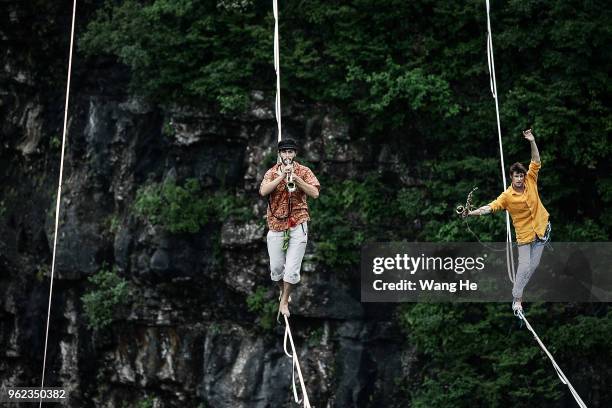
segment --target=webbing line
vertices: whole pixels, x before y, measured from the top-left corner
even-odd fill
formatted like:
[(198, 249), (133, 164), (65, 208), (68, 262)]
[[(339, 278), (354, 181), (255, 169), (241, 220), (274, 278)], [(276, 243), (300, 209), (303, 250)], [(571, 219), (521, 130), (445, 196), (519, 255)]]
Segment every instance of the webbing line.
[[(305, 408), (311, 408), (308, 397), (306, 388), (301, 371), (296, 351), (292, 337), (289, 324), (288, 317), (284, 316), (286, 328), (284, 338), (284, 351), (286, 355), (292, 358), (292, 389), (295, 401), (298, 404), (303, 402)], [(275, 114), (277, 123), (278, 141), (280, 142), (282, 138), (281, 107), (280, 86), (280, 63), (279, 40), (279, 27), (278, 4), (277, 0), (273, 0), (273, 12), (275, 21), (274, 34), (274, 64), (276, 75), (276, 85)], [(295, 374), (297, 370), (302, 394), (302, 400), (299, 399), (295, 382)], [(291, 355), (287, 350), (287, 339), (289, 339), (292, 351)], [(278, 158), (280, 163), (280, 154)]]
[(572, 395), (576, 401), (580, 408), (587, 408), (586, 404), (582, 400), (579, 395), (558, 365), (552, 355), (547, 349), (535, 331), (527, 320), (522, 311), (518, 309), (517, 314), (524, 322), (529, 331), (531, 332), (538, 343), (542, 349), (546, 354), (550, 360), (558, 376), (562, 383), (568, 386)]
[(279, 40), (279, 26), (278, 7), (277, 0), (273, 0), (273, 10), (275, 22), (274, 33), (274, 64), (276, 75), (276, 86), (275, 109), (275, 114), (277, 123), (278, 139), (280, 143), (282, 135), (281, 114), (281, 106), (280, 83), (280, 63)]
[[(492, 33), (490, 19), (490, 7), (489, 0), (486, 0), (487, 18), (487, 59), (490, 77), (490, 84), (492, 95), (495, 101), (496, 114), (498, 137), (502, 178), (503, 182), (502, 190), (506, 189), (507, 183), (505, 171), (505, 167), (504, 158), (500, 118), (496, 84), (495, 70), (493, 50)], [(506, 211), (506, 255), (508, 276), (511, 282), (514, 283), (516, 275), (512, 246), (512, 237), (510, 227), (510, 219), (508, 211)]]
[[(44, 388), (47, 352), (50, 319), (54, 279), (56, 260), (57, 241), (59, 226), (59, 220), (63, 175), (66, 140), (70, 89), (73, 48), (74, 42), (75, 20), (77, 0), (74, 0), (73, 5), (69, 55), (64, 115), (59, 177), (56, 201), (55, 222), (51, 272), (48, 307), (45, 335), (44, 354), (43, 361), (41, 385), (41, 389)], [(42, 398), (39, 401), (39, 407), (42, 407)]]
[[(487, 18), (487, 60), (489, 68), (491, 92), (495, 101), (498, 134), (503, 182), (503, 189), (505, 189), (507, 184), (506, 179), (500, 120), (496, 83), (493, 51), (492, 34), (490, 19), (490, 1), (486, 0)], [(552, 356), (525, 317), (521, 309), (516, 311), (517, 316), (524, 321), (526, 326), (550, 360), (558, 376), (562, 383), (568, 386), (573, 397), (581, 408), (588, 408), (582, 400)], [(508, 211), (506, 211), (506, 224), (507, 234), (506, 239), (507, 247), (507, 262), (509, 277), (512, 282), (515, 282), (516, 275), (512, 250), (512, 241)]]
[[(303, 402), (303, 408), (311, 408), (306, 388), (301, 371), (297, 354), (292, 337), (288, 317), (284, 314), (285, 324), (286, 326), (284, 338), (284, 352), (288, 357), (292, 358), (292, 389), (294, 397), (295, 402), (299, 404)], [(296, 388), (295, 381), (295, 372), (297, 371), (301, 389), (302, 393), (302, 400), (299, 399)], [(291, 354), (287, 351), (287, 339), (289, 339), (292, 351)]]

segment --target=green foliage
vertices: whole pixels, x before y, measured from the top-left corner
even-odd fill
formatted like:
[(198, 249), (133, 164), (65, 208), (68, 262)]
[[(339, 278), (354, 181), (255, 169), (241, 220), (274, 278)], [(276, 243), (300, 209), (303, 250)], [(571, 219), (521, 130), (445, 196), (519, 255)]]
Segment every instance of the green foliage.
[[(464, 220), (455, 215), (455, 206), (465, 203), (467, 194), (473, 187), (471, 179), (461, 180), (462, 175), (475, 169), (495, 166), (494, 159), (484, 160), (469, 158), (456, 162), (442, 163), (424, 162), (421, 170), (427, 177), (420, 186), (393, 188), (394, 180), (386, 180), (376, 173), (369, 173), (362, 179), (335, 181), (319, 177), (324, 188), (320, 198), (309, 203), (312, 221), (312, 228), (315, 245), (315, 255), (318, 261), (336, 271), (355, 269), (358, 265), (360, 249), (365, 242), (411, 240), (442, 242), (474, 241), (478, 238), (483, 241), (503, 241), (505, 237), (503, 216), (495, 216)], [(489, 200), (482, 199), (484, 189), (474, 192), (474, 205), (484, 205), (494, 198), (494, 189), (490, 187)], [(599, 230), (592, 226), (591, 237)], [(451, 182), (458, 179), (462, 181)]]
[(148, 397), (140, 401), (136, 404), (136, 408), (153, 408), (154, 404), (154, 398), (150, 397)]
[(310, 333), (308, 338), (307, 343), (309, 347), (315, 347), (321, 344), (322, 339), (323, 337), (324, 331), (323, 327), (319, 327)]
[[(488, 304), (418, 304), (402, 306), (399, 316), (405, 333), (421, 355), (424, 366), (418, 384), (405, 384), (405, 392), (411, 396), (411, 406), (428, 408), (481, 406), (492, 407), (519, 406), (559, 406), (562, 395), (567, 392), (567, 388), (561, 384), (549, 361), (535, 342), (530, 332), (524, 328), (510, 324), (508, 305)], [(585, 398), (585, 389), (596, 389), (610, 381), (610, 372), (596, 361), (608, 361), (612, 355), (606, 341), (612, 334), (611, 311), (595, 316), (578, 316), (560, 306), (545, 309), (542, 305), (532, 305), (529, 309), (529, 319), (565, 371), (571, 373), (571, 381)], [(585, 362), (602, 366), (602, 376), (594, 380)], [(556, 319), (551, 319), (551, 312), (555, 313)]]
[[(281, 62), (283, 101), (297, 100), (307, 105), (334, 106), (355, 125), (352, 137), (365, 137), (375, 152), (381, 143), (393, 146), (419, 182), (399, 189), (386, 175), (368, 174), (357, 180), (334, 181), (319, 177), (323, 187), (320, 198), (310, 202), (316, 258), (334, 272), (356, 270), (361, 245), (369, 240), (472, 241), (476, 239), (454, 212), (455, 206), (464, 203), (468, 192), (475, 186), (474, 205), (487, 204), (502, 191), (494, 103), (490, 95), (485, 46), (486, 15), (483, 1), (447, 2), (385, 0), (331, 1), (314, 0), (305, 2), (280, 2)], [(612, 235), (612, 174), (610, 170), (612, 114), (609, 108), (611, 54), (609, 45), (612, 28), (606, 2), (506, 0), (493, 3), (492, 19), (500, 113), (506, 165), (529, 159), (529, 149), (520, 132), (530, 125), (534, 130), (543, 161), (538, 187), (553, 224), (554, 241), (608, 241)], [(132, 89), (159, 103), (202, 103), (224, 113), (243, 111), (248, 106), (251, 90), (264, 90), (272, 107), (274, 95), (271, 4), (253, 1), (153, 0), (144, 3), (130, 0), (107, 3), (88, 26), (80, 46), (90, 55), (109, 53), (131, 68)], [(421, 380), (407, 386), (414, 407), (558, 405), (563, 388), (527, 332), (507, 325), (507, 305), (416, 305), (404, 307), (400, 318), (408, 336), (422, 354), (425, 367)], [(136, 210), (152, 222), (176, 232), (194, 232), (211, 219), (248, 208), (229, 201), (219, 207), (204, 197), (199, 187), (156, 184), (139, 190)], [(591, 364), (609, 360), (610, 316), (581, 318), (562, 314), (564, 308), (546, 310), (539, 306), (529, 309), (558, 360), (575, 361), (575, 353)], [(469, 226), (482, 241), (504, 240), (504, 215), (469, 219)], [(259, 288), (246, 300), (250, 310), (259, 314), (261, 327), (272, 327), (277, 302), (265, 300), (265, 289)], [(588, 374), (576, 371), (578, 383), (587, 384)], [(605, 389), (612, 380), (603, 376), (601, 389)], [(267, 160), (276, 160), (274, 151)]]
[(81, 297), (84, 307), (85, 315), (87, 318), (89, 327), (95, 329), (102, 329), (106, 327), (115, 320), (118, 309), (128, 303), (130, 290), (127, 281), (119, 277), (115, 268), (111, 270), (103, 268), (96, 274), (88, 278), (88, 282), (93, 286), (86, 294)]
[(96, 19), (90, 23), (81, 43), (84, 50), (89, 53), (103, 52), (115, 54), (119, 60), (132, 68), (133, 88), (160, 102), (166, 103), (192, 101), (205, 101), (214, 103), (222, 112), (241, 111), (248, 105), (249, 81), (259, 73), (269, 71), (269, 44), (272, 32), (264, 27), (267, 8), (244, 3), (224, 2), (217, 8), (217, 2), (194, 0), (157, 0), (145, 3), (133, 0), (118, 3), (108, 2), (98, 13)]
[(62, 143), (62, 141), (60, 137), (58, 136), (52, 136), (49, 142), (49, 146), (52, 150), (56, 150), (60, 148)]
[[(459, 113), (459, 106), (453, 101), (449, 83), (437, 75), (429, 74), (421, 67), (409, 69), (396, 63), (389, 57), (385, 62), (386, 66), (378, 72), (366, 73), (362, 67), (348, 66), (347, 80), (351, 83), (367, 84), (370, 93), (355, 102), (355, 108), (367, 116), (370, 129), (378, 131), (389, 125), (393, 128), (401, 127), (410, 116), (410, 110), (402, 109), (392, 110), (395, 104), (407, 106), (416, 113), (435, 112), (442, 118), (449, 118)], [(394, 111), (389, 116), (390, 110)]]
[(229, 217), (241, 220), (247, 220), (253, 215), (245, 200), (222, 191), (214, 194), (208, 194), (201, 189), (199, 182), (195, 179), (187, 179), (181, 187), (171, 180), (160, 183), (154, 183), (143, 186), (138, 190), (134, 204), (134, 208), (137, 214), (143, 217), (153, 224), (162, 226), (172, 233), (196, 233), (206, 224), (213, 221), (221, 221)]
[(253, 218), (253, 213), (250, 206), (250, 202), (243, 197), (232, 195), (226, 192), (218, 192), (212, 196), (216, 203), (215, 207), (216, 209), (216, 215), (218, 220), (224, 220), (230, 217), (242, 221), (246, 221)]
[[(456, 205), (464, 205), (468, 194), (477, 184), (480, 188), (473, 193), (473, 205), (477, 207), (487, 204), (498, 195), (494, 186), (499, 181), (495, 179), (497, 162), (495, 158), (482, 159), (474, 157), (467, 157), (462, 159), (443, 161), (423, 161), (420, 171), (425, 175), (422, 186), (400, 189), (398, 196), (398, 204), (400, 213), (408, 220), (417, 220), (422, 227), (417, 231), (416, 238), (423, 241), (448, 242), (475, 241), (477, 236), (482, 241), (505, 240), (505, 231), (502, 219), (496, 216), (462, 220), (455, 214)], [(478, 184), (473, 175), (478, 175)], [(469, 229), (475, 232), (470, 234)]]
[(385, 234), (384, 228), (390, 221), (391, 207), (387, 198), (393, 194), (391, 189), (383, 184), (378, 176), (370, 174), (363, 180), (326, 181), (323, 177), (320, 182), (325, 186), (325, 192), (309, 204), (311, 209), (312, 229), (315, 233), (316, 250), (315, 255), (320, 262), (335, 269), (346, 269), (357, 265), (359, 258), (359, 250), (366, 239), (375, 241), (379, 234)]
[[(417, 118), (408, 111), (431, 117), (454, 117), (459, 111), (472, 112), (474, 107), (483, 110), (482, 99), (489, 103), (485, 56), (483, 51), (484, 8), (480, 2), (436, 3), (426, 1), (400, 2), (396, 0), (339, 2), (315, 0), (308, 2), (286, 2), (280, 8), (281, 60), (285, 93), (296, 97), (345, 104), (355, 111), (374, 114), (370, 120), (386, 110), (395, 125)], [(250, 1), (230, 2), (210, 2), (199, 0), (156, 0), (145, 3), (128, 0), (119, 3), (107, 2), (87, 28), (80, 46), (89, 54), (104, 52), (115, 55), (132, 69), (135, 88), (163, 102), (192, 98), (214, 102), (223, 110), (245, 108), (250, 89), (274, 89), (271, 50), (273, 21), (270, 4)], [(492, 10), (499, 75), (498, 86), (504, 98), (505, 116), (518, 121), (525, 110), (534, 119), (540, 111), (550, 116), (542, 125), (551, 135), (570, 126), (576, 130), (591, 119), (577, 114), (581, 102), (571, 97), (579, 96), (592, 101), (586, 107), (590, 112), (609, 116), (602, 98), (605, 94), (605, 65), (596, 73), (589, 69), (609, 55), (601, 51), (611, 33), (602, 4), (568, 1), (543, 4), (539, 2), (501, 2)], [(598, 146), (580, 146), (597, 154)], [(528, 58), (535, 51), (540, 51), (540, 59)], [(594, 136), (605, 145), (604, 133)], [(404, 118), (397, 116), (403, 110), (406, 114)], [(570, 78), (586, 81), (562, 81)]]
[[(280, 4), (280, 36), (283, 100), (335, 106), (354, 123), (357, 138), (363, 133), (374, 145), (381, 140), (399, 145), (401, 157), (410, 162), (414, 152), (424, 152), (414, 167), (432, 167), (423, 180), (442, 178), (443, 182), (408, 191), (422, 197), (432, 205), (420, 209), (418, 238), (424, 240), (473, 239), (460, 220), (452, 217), (452, 209), (475, 184), (482, 202), (488, 202), (501, 192), (494, 102), (490, 95), (485, 46), (486, 17), (483, 2), (380, 1), (366, 0), (346, 2), (315, 0)], [(502, 1), (495, 4), (491, 13), (506, 164), (529, 160), (528, 148), (519, 131), (532, 125), (543, 157), (541, 195), (554, 220), (573, 225), (566, 230), (556, 227), (555, 239), (610, 239), (612, 216), (609, 211), (612, 181), (609, 163), (612, 147), (608, 140), (612, 119), (608, 106), (610, 57), (608, 45), (612, 30), (605, 2), (553, 1)], [(248, 107), (251, 90), (264, 90), (272, 105), (275, 84), (272, 57), (273, 20), (270, 3), (249, 1), (158, 0), (144, 1), (107, 2), (88, 26), (80, 45), (90, 55), (104, 53), (113, 55), (132, 69), (132, 89), (161, 104), (189, 102), (205, 104), (221, 112), (238, 112)], [(501, 238), (488, 220), (471, 223), (476, 233), (492, 239)], [(586, 215), (599, 229), (581, 225)], [(597, 198), (582, 202), (579, 197)]]
[(38, 264), (37, 269), (35, 277), (37, 281), (37, 282), (41, 283), (44, 279), (46, 276), (50, 276), (50, 270), (49, 265), (45, 264)]
[(579, 223), (560, 224), (559, 226), (560, 232), (566, 241), (573, 242), (580, 242), (599, 241), (603, 242), (608, 241), (610, 236), (602, 225), (591, 219), (586, 218)]
[(108, 231), (112, 234), (114, 234), (119, 230), (120, 226), (120, 220), (118, 215), (116, 214), (112, 214), (107, 217), (107, 218), (105, 223), (108, 229)]
[(6, 208), (4, 200), (1, 200), (0, 203), (0, 221), (4, 221), (3, 220), (7, 212), (7, 208)]
[(211, 333), (209, 334), (215, 335), (219, 334), (221, 331), (221, 327), (218, 323), (214, 323), (214, 322), (209, 325), (208, 330)]
[(175, 135), (176, 131), (171, 120), (164, 122), (162, 128), (162, 135), (166, 136), (167, 137), (171, 137)]
[[(477, 238), (468, 231), (465, 220), (460, 219), (455, 213), (455, 206), (465, 202), (466, 196), (473, 186), (468, 184), (469, 180), (453, 183), (448, 180), (459, 177), (471, 167), (491, 165), (493, 160), (467, 159), (457, 163), (435, 165), (424, 163), (423, 171), (429, 175), (422, 185), (395, 189), (393, 180), (383, 180), (382, 176), (375, 173), (366, 174), (364, 179), (337, 181), (322, 179), (323, 192), (318, 199), (310, 202), (312, 228), (315, 244), (315, 255), (319, 261), (336, 271), (353, 269), (358, 265), (360, 248), (365, 242), (410, 240), (433, 241), (440, 242), (473, 241)], [(477, 237), (484, 241), (505, 240), (502, 218), (484, 217), (467, 221)], [(475, 203), (485, 204), (480, 197), (475, 193)]]
[(122, 408), (153, 408), (155, 400), (153, 397), (145, 397), (145, 398), (135, 403), (129, 404), (128, 404), (124, 402), (122, 404)]
[(247, 297), (246, 301), (248, 310), (251, 312), (258, 314), (258, 322), (260, 327), (265, 331), (267, 331), (274, 327), (276, 317), (278, 310), (278, 302), (274, 300), (269, 300), (267, 294), (267, 289), (263, 287), (259, 286), (256, 290)]
[(178, 186), (172, 181), (146, 185), (138, 190), (134, 205), (136, 212), (153, 224), (163, 226), (171, 232), (189, 232), (194, 233), (198, 231), (202, 225), (206, 224), (213, 213), (212, 201), (197, 197), (202, 193), (199, 184), (194, 178), (186, 182), (184, 186)]

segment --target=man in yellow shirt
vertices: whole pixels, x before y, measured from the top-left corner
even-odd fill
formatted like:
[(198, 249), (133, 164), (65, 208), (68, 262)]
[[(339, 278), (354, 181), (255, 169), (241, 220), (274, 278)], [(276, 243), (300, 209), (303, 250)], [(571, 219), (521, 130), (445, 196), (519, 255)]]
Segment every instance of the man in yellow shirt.
[(532, 130), (529, 129), (523, 132), (524, 137), (531, 143), (531, 160), (528, 171), (519, 161), (510, 166), (509, 171), (512, 182), (511, 186), (499, 195), (497, 199), (486, 205), (468, 213), (469, 216), (483, 215), (504, 209), (508, 211), (512, 219), (515, 230), (518, 245), (519, 263), (513, 288), (513, 311), (522, 310), (522, 298), (524, 289), (538, 265), (543, 251), (544, 246), (550, 237), (550, 231), (549, 214), (543, 205), (539, 197), (537, 183), (539, 170), (541, 166), (539, 153)]

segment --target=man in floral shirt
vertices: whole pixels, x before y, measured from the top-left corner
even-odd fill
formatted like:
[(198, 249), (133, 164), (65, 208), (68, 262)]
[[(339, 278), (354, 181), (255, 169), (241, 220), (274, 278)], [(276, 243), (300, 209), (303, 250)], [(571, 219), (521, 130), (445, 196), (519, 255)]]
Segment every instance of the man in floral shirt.
[[(271, 279), (277, 283), (281, 291), (281, 297), (279, 310), (284, 316), (289, 316), (288, 302), (293, 286), (299, 282), (301, 265), (306, 248), (307, 240), (309, 215), (306, 197), (319, 198), (320, 184), (313, 172), (307, 167), (300, 164), (294, 160), (297, 152), (297, 143), (291, 139), (284, 139), (278, 143), (278, 149), (281, 161), (266, 172), (260, 187), (260, 195), (268, 198), (267, 221), (269, 229), (267, 236), (267, 246), (270, 259)], [(288, 188), (288, 184), (295, 184), (295, 190), (291, 192)]]

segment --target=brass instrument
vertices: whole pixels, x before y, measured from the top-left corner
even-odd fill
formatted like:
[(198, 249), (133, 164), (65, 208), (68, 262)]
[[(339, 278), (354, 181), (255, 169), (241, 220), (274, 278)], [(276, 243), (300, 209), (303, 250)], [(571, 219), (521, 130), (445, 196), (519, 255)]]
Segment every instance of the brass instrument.
[[(290, 172), (286, 173), (286, 182), (287, 190), (291, 193), (295, 191), (296, 189), (296, 185), (293, 179), (293, 168)], [(286, 166), (291, 166), (292, 168), (292, 160), (286, 158), (283, 162)]]

